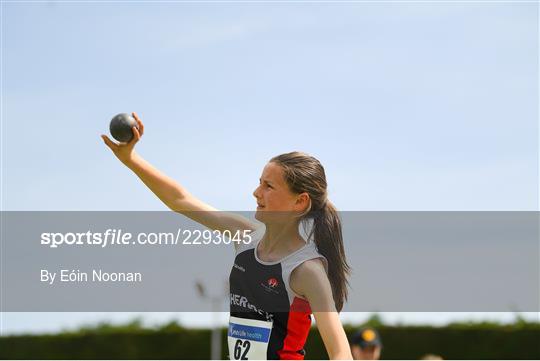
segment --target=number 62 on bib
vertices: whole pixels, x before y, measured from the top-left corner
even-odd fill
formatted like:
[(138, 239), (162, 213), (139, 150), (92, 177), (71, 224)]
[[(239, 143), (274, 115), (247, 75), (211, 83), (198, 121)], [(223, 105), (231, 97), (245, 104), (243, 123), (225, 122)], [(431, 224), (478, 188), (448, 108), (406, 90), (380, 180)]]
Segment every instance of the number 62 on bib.
[(263, 321), (234, 317), (230, 317), (228, 332), (228, 342), (230, 358), (234, 360), (265, 360), (267, 357), (267, 350), (273, 323), (272, 321)]

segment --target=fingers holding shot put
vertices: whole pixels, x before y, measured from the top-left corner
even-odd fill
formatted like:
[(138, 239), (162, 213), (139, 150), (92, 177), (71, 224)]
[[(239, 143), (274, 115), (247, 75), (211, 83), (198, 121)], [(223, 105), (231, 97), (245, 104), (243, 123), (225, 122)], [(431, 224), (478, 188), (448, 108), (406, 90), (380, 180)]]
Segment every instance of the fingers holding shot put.
[(107, 135), (101, 135), (101, 137), (105, 143), (113, 152), (118, 159), (125, 163), (131, 159), (134, 146), (141, 138), (144, 127), (140, 119), (135, 112), (130, 115), (126, 113), (121, 113), (112, 118), (109, 128), (112, 136), (118, 143), (113, 142)]
[(136, 121), (138, 125), (138, 129), (141, 137), (144, 133), (144, 125), (141, 120), (135, 112), (133, 112), (132, 115), (133, 117)]
[(142, 133), (140, 133), (136, 126), (133, 126), (132, 129), (133, 134), (133, 138), (127, 143), (127, 145), (133, 147), (140, 139), (142, 135)]

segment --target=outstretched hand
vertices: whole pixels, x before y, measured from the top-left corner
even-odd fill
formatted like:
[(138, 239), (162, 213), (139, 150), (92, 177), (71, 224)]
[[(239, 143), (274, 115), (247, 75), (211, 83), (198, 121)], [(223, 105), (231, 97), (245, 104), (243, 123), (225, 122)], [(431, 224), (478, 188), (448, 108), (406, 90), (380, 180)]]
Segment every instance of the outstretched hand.
[(134, 111), (132, 114), (133, 118), (137, 121), (138, 125), (138, 129), (134, 126), (132, 129), (134, 137), (130, 141), (126, 143), (120, 142), (117, 143), (113, 141), (106, 135), (102, 134), (101, 137), (105, 143), (113, 152), (118, 159), (125, 164), (129, 163), (132, 159), (134, 146), (141, 138), (144, 132), (144, 126), (137, 114)]

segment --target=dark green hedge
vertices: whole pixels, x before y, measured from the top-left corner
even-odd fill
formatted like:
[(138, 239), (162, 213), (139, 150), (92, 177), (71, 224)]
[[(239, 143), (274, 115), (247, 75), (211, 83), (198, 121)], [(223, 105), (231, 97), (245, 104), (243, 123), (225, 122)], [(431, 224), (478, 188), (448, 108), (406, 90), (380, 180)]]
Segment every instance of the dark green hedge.
[[(431, 327), (427, 326), (411, 327), (395, 327), (386, 326), (378, 328), (383, 344), (381, 359), (419, 359), (427, 353), (440, 355), (445, 359), (540, 359), (540, 326), (518, 328), (501, 326), (496, 328), (476, 327)], [(313, 329), (306, 347), (308, 351), (307, 358), (313, 359), (326, 357), (320, 336), (317, 331)], [(355, 330), (351, 328), (345, 328), (348, 334)]]
[[(210, 355), (210, 330), (184, 329), (180, 328), (172, 330), (150, 330), (115, 332), (83, 332), (52, 335), (22, 336), (0, 337), (0, 359), (208, 359)], [(540, 326), (536, 326), (518, 328), (501, 326), (489, 328), (483, 327), (394, 327), (384, 326), (378, 328), (384, 344), (382, 359), (419, 359), (423, 354), (432, 353), (440, 355), (446, 359), (540, 359)], [(306, 345), (307, 359), (323, 359), (327, 358), (323, 343), (317, 330), (313, 329)], [(223, 329), (223, 358), (227, 357), (226, 329)], [(355, 328), (345, 327), (348, 334), (354, 332)]]

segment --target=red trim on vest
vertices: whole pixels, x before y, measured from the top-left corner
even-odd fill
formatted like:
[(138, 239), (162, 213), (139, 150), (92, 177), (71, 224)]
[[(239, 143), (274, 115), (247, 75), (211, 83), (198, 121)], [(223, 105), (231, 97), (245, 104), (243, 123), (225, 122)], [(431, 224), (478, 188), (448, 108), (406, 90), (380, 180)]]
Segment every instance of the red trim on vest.
[(297, 297), (295, 297), (291, 305), (287, 323), (286, 336), (281, 350), (277, 351), (280, 359), (295, 360), (304, 360), (304, 355), (298, 351), (302, 351), (306, 341), (311, 327), (311, 309), (308, 301)]

